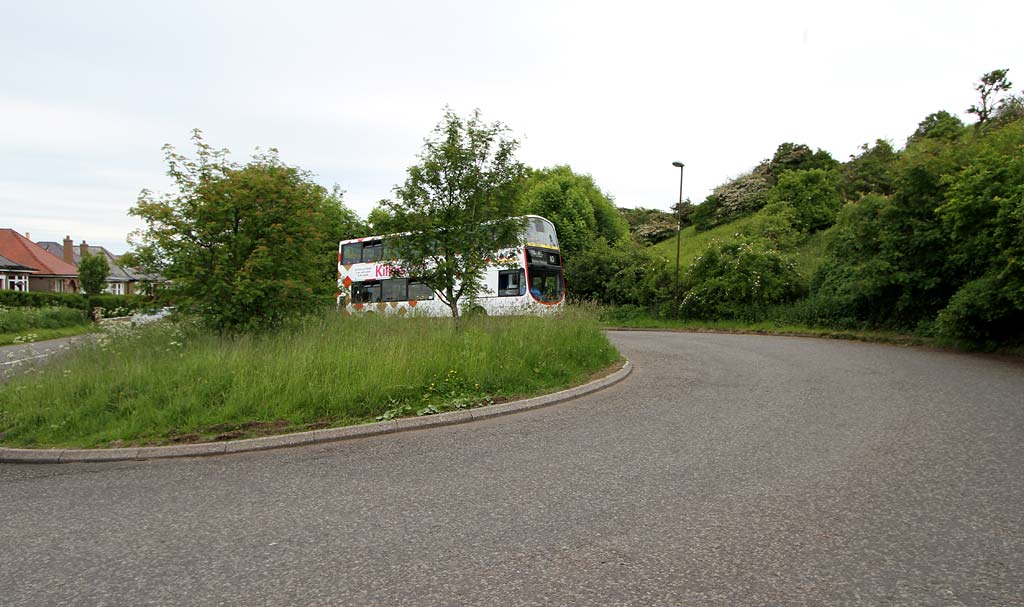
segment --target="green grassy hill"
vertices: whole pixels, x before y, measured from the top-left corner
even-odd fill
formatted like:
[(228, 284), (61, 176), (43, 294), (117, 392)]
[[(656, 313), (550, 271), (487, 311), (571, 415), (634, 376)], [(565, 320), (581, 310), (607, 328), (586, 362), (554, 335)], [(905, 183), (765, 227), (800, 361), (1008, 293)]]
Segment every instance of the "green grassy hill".
[[(698, 234), (693, 226), (682, 229), (680, 245), (680, 266), (683, 271), (703, 252), (715, 241), (723, 242), (734, 238), (739, 231), (752, 221), (753, 216), (748, 216), (729, 223)], [(823, 262), (826, 248), (831, 230), (826, 230), (809, 236), (791, 254), (797, 264), (798, 270), (805, 279), (809, 279)], [(672, 265), (675, 261), (676, 249), (676, 238), (672, 237), (649, 247), (649, 251), (668, 260)]]

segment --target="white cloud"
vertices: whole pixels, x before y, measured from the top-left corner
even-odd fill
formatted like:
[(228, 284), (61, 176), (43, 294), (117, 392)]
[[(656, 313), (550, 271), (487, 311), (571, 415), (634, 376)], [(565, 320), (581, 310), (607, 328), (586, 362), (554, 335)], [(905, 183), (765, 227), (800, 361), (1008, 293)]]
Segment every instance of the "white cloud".
[(589, 174), (622, 205), (669, 206), (677, 195), (678, 175), (671, 161), (687, 162), (684, 194), (699, 202), (714, 186), (756, 164), (784, 140), (808, 143), (844, 159), (862, 143), (881, 137), (900, 145), (924, 115), (937, 110), (963, 111), (973, 100), (972, 82), (986, 72), (1024, 56), (1018, 29), (1024, 13), (1019, 3), (997, 2), (982, 10), (958, 3), (904, 2), (819, 3), (529, 2), (500, 5), (462, 1), (429, 3), (391, 2), (364, 3), (179, 2), (159, 6), (130, 2), (44, 4), (22, 3), (7, 9), (0, 25), (0, 54), (19, 59), (0, 65), (0, 183), (0, 217), (38, 233), (74, 222), (87, 238), (118, 238), (134, 227), (126, 214), (140, 188), (166, 189), (160, 146), (169, 141), (188, 153), (190, 129), (202, 127), (211, 145), (230, 148), (241, 161), (257, 146), (279, 148), (284, 161), (314, 170), (322, 184), (340, 183), (350, 204), (363, 215), (401, 179), (446, 104), (463, 113), (479, 107), (487, 120), (502, 120), (522, 140), (521, 159), (534, 166), (568, 164)]

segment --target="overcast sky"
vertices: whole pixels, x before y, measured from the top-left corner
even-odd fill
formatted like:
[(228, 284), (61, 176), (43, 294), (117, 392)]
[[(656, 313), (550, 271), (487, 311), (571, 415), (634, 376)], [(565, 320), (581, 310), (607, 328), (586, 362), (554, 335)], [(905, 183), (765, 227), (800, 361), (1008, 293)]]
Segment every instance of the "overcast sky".
[(677, 159), (686, 163), (684, 195), (699, 203), (714, 186), (751, 168), (784, 141), (803, 142), (845, 161), (862, 143), (883, 137), (899, 147), (925, 115), (943, 109), (960, 114), (974, 101), (973, 84), (983, 72), (1008, 67), (1017, 93), (1024, 82), (1024, 2), (621, 2), (386, 2), (109, 2), (0, 0), (0, 226), (31, 233), (32, 240), (85, 239), (123, 253), (126, 234), (139, 224), (126, 215), (141, 189), (168, 190), (160, 146), (169, 142), (188, 154), (190, 129), (201, 128), (211, 146), (228, 148), (242, 162), (258, 147), (278, 147), (283, 161), (313, 171), (324, 186), (341, 185), (347, 205), (363, 216), (400, 181), (447, 105), (464, 114), (478, 107), (486, 120), (504, 122), (521, 142), (519, 158), (535, 168), (563, 163), (591, 176), (620, 206), (668, 208), (678, 196)]

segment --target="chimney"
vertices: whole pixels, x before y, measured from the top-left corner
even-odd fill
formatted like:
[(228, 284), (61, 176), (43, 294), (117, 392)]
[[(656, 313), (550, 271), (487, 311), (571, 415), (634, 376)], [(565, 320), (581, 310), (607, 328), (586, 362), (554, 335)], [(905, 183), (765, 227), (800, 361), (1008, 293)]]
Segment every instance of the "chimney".
[(30, 233), (28, 232), (25, 233), (25, 237), (27, 240), (31, 240), (30, 237)]
[(73, 242), (70, 238), (70, 236), (66, 236), (63, 242), (63, 257), (64, 261), (70, 264), (73, 264)]
[(89, 247), (84, 239), (79, 246), (80, 256), (80, 260), (85, 258), (89, 253)]

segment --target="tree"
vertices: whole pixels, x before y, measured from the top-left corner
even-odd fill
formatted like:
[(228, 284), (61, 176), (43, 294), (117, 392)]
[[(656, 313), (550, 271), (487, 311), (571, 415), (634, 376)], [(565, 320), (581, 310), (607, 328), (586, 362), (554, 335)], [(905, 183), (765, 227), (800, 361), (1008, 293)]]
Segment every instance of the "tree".
[(611, 244), (628, 237), (629, 227), (609, 196), (599, 189), (590, 175), (574, 173), (568, 164), (531, 172), (522, 194), (522, 207), (525, 212), (545, 217), (554, 223), (564, 257), (569, 259), (593, 245), (597, 238), (603, 238)]
[(338, 240), (353, 235), (344, 233), (353, 225), (352, 216), (341, 203), (339, 189), (332, 193), (313, 182), (310, 172), (281, 163), (275, 150), (256, 154), (245, 166), (229, 162), (227, 149), (216, 150), (204, 142), (200, 130), (192, 132), (196, 149), (195, 160), (177, 153), (170, 144), (163, 147), (169, 175), (175, 184), (175, 192), (159, 195), (144, 189), (130, 213), (146, 222), (145, 228), (133, 234), (137, 257), (148, 271), (159, 271), (171, 284), (180, 307), (199, 313), (215, 329), (232, 332), (273, 327), (290, 315), (315, 309), (330, 288)]
[(405, 182), (394, 189), (396, 200), (381, 201), (374, 223), (406, 232), (399, 237), (389, 238), (387, 244), (399, 260), (392, 262), (392, 271), (415, 278), (433, 289), (441, 301), (450, 308), (457, 329), (460, 325), (460, 301), (473, 300), (482, 288), (482, 274), (490, 260), (501, 259), (502, 253), (518, 244), (525, 220), (516, 216), (518, 193), (525, 167), (513, 158), (518, 142), (508, 136), (508, 128), (498, 122), (483, 123), (478, 109), (466, 120), (447, 109), (444, 117), (424, 143), (419, 163), (409, 168)]
[(976, 126), (981, 126), (988, 122), (998, 105), (998, 97), (1012, 89), (1012, 83), (1007, 79), (1008, 69), (997, 69), (983, 75), (975, 88), (980, 97), (980, 105), (972, 105), (966, 112), (977, 115), (978, 119)]
[(93, 255), (86, 251), (78, 265), (80, 283), (83, 291), (86, 295), (92, 296), (101, 293), (110, 273), (108, 261), (104, 254)]

